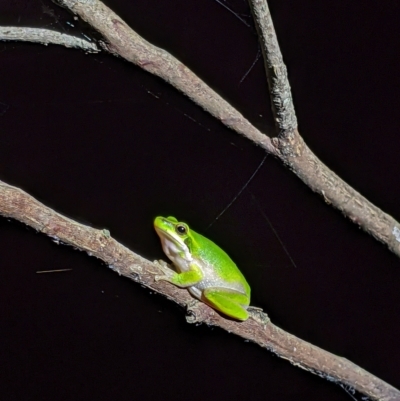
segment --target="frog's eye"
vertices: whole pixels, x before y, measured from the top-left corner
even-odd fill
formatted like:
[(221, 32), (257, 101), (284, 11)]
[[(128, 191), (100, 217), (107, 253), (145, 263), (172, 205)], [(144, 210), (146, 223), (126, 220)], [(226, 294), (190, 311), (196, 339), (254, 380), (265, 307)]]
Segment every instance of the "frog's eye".
[(178, 234), (183, 235), (187, 233), (187, 227), (185, 225), (179, 224), (176, 227), (176, 232), (177, 230)]

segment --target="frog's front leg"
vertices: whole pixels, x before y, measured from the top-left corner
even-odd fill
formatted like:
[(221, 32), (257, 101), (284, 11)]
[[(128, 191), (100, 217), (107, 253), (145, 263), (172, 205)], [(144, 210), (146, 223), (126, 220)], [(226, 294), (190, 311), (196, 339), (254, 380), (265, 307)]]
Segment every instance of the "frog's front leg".
[(163, 261), (159, 261), (159, 265), (160, 269), (164, 272), (164, 275), (157, 275), (155, 278), (156, 281), (161, 281), (159, 280), (167, 281), (179, 287), (184, 288), (190, 287), (198, 283), (203, 279), (203, 275), (202, 271), (197, 264), (193, 263), (189, 264), (189, 270), (181, 272), (176, 272), (169, 268), (167, 264)]
[(210, 287), (203, 290), (202, 296), (202, 300), (209, 305), (215, 309), (232, 318), (242, 321), (247, 320), (249, 316), (248, 312), (246, 310), (249, 304), (249, 297), (244, 294), (231, 290), (222, 288), (214, 287)]

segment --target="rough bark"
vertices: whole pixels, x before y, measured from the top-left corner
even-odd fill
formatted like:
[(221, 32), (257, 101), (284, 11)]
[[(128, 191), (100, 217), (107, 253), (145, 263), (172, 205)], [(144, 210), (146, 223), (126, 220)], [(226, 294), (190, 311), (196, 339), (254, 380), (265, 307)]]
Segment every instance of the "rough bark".
[(66, 47), (83, 49), (88, 52), (98, 52), (100, 51), (96, 44), (80, 38), (55, 31), (47, 29), (24, 27), (0, 27), (0, 40), (11, 41), (26, 41), (36, 43), (40, 43), (44, 45), (53, 44), (61, 45)]
[(266, 0), (249, 0), (258, 31), (265, 63), (265, 69), (269, 85), (273, 111), (279, 136), (271, 140), (278, 150), (278, 157), (307, 185), (314, 191), (322, 195), (326, 203), (331, 205), (340, 210), (344, 215), (379, 241), (387, 245), (391, 251), (400, 257), (400, 224), (392, 217), (381, 210), (356, 191), (320, 161), (304, 142), (297, 129), (297, 122), (287, 72), (280, 49), (268, 5)]
[[(279, 135), (272, 140), (254, 127), (238, 112), (186, 67), (167, 52), (150, 44), (134, 32), (114, 13), (98, 0), (60, 0), (62, 4), (85, 20), (105, 36), (103, 47), (114, 54), (121, 56), (170, 83), (228, 126), (279, 158), (314, 191), (320, 193), (326, 201), (339, 209), (353, 221), (379, 240), (387, 244), (392, 251), (400, 256), (400, 225), (394, 220), (369, 202), (325, 166), (310, 150), (299, 135), (287, 75), (266, 1), (262, 0), (252, 0), (253, 11), (259, 26), (260, 35), (263, 43), (266, 68)], [(76, 247), (104, 261), (114, 271), (146, 286), (187, 308), (189, 322), (200, 322), (217, 326), (254, 342), (296, 365), (330, 380), (353, 388), (376, 400), (400, 400), (400, 392), (396, 389), (347, 360), (339, 357), (303, 341), (273, 325), (265, 314), (252, 308), (250, 320), (240, 323), (223, 318), (207, 306), (192, 299), (186, 290), (182, 290), (166, 282), (155, 282), (154, 277), (158, 272), (155, 265), (135, 254), (114, 240), (107, 230), (96, 230), (73, 221), (51, 210), (21, 190), (0, 182), (0, 214), (19, 220), (58, 241)]]
[(327, 203), (338, 209), (351, 220), (380, 241), (387, 245), (391, 251), (400, 257), (400, 223), (374, 205), (352, 188), (319, 160), (306, 145), (297, 130), (297, 125), (287, 73), (279, 47), (268, 6), (265, 0), (250, 0), (260, 34), (273, 107), (279, 134), (272, 139), (258, 130), (230, 105), (186, 67), (166, 51), (150, 44), (135, 32), (111, 10), (98, 0), (58, 0), (59, 3), (78, 15), (101, 33), (105, 39), (104, 48), (111, 52), (124, 58), (149, 72), (162, 78), (181, 91), (227, 126), (251, 140), (271, 154), (279, 158), (286, 165), (314, 191), (322, 195)]
[(355, 389), (373, 399), (389, 401), (400, 400), (400, 391), (344, 358), (331, 354), (288, 333), (271, 323), (267, 315), (258, 309), (250, 308), (250, 318), (244, 322), (236, 322), (223, 317), (206, 305), (192, 298), (187, 291), (163, 281), (155, 282), (155, 276), (161, 273), (156, 265), (131, 251), (113, 239), (108, 230), (98, 230), (76, 222), (47, 207), (22, 190), (0, 181), (0, 215), (18, 220), (48, 236), (53, 240), (79, 249), (103, 261), (114, 271), (162, 295), (186, 308), (188, 312), (187, 320), (191, 323), (202, 323), (219, 327), (265, 348), (295, 365), (336, 383), (340, 383)]

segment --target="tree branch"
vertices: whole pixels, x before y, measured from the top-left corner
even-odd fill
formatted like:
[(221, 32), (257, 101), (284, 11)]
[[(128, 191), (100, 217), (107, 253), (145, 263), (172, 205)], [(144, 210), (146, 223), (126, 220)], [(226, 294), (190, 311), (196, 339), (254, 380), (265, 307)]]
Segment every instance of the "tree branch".
[(38, 28), (20, 27), (0, 27), (0, 40), (13, 41), (27, 41), (36, 43), (40, 43), (44, 45), (53, 44), (62, 45), (71, 48), (79, 48), (89, 52), (99, 52), (100, 50), (95, 43), (70, 35), (68, 35), (51, 30)]
[(187, 291), (163, 281), (156, 282), (154, 278), (159, 272), (157, 266), (126, 248), (111, 237), (109, 231), (95, 229), (76, 222), (47, 207), (22, 190), (0, 181), (0, 215), (18, 220), (55, 240), (82, 250), (103, 261), (115, 272), (147, 287), (188, 309), (187, 321), (191, 323), (203, 323), (221, 328), (253, 342), (283, 358), (295, 365), (336, 383), (342, 383), (374, 399), (387, 401), (400, 399), (400, 391), (344, 358), (339, 357), (304, 341), (288, 333), (272, 324), (265, 313), (257, 309), (250, 308), (251, 317), (246, 322), (238, 322), (226, 319), (205, 304), (193, 299)]
[(269, 86), (273, 112), (275, 116), (275, 121), (278, 129), (279, 137), (288, 139), (292, 131), (297, 130), (297, 119), (294, 108), (290, 86), (287, 75), (287, 71), (279, 46), (268, 6), (266, 0), (249, 0), (250, 5), (256, 25), (263, 55), (268, 82)]
[[(323, 195), (327, 203), (331, 203), (351, 219), (388, 246), (399, 256), (399, 225), (395, 220), (378, 209), (350, 187), (320, 162), (304, 143), (297, 130), (297, 124), (285, 67), (283, 63), (266, 0), (252, 0), (253, 12), (259, 21), (261, 36), (265, 44), (264, 52), (278, 130), (278, 136), (272, 140), (252, 126), (246, 119), (186, 67), (167, 52), (150, 44), (134, 32), (113, 12), (97, 0), (59, 0), (62, 4), (81, 17), (103, 34), (107, 41), (103, 46), (113, 53), (121, 56), (169, 82), (229, 127), (244, 135), (273, 155), (278, 157), (313, 190)], [(84, 251), (104, 261), (113, 270), (163, 295), (189, 310), (188, 322), (200, 322), (220, 327), (254, 342), (296, 365), (332, 381), (342, 383), (378, 400), (400, 400), (400, 392), (396, 389), (347, 360), (339, 357), (301, 340), (273, 325), (262, 311), (250, 309), (251, 318), (241, 323), (223, 318), (206, 305), (193, 299), (188, 292), (165, 282), (154, 282), (154, 276), (158, 273), (155, 265), (135, 254), (111, 238), (108, 230), (98, 230), (82, 225), (55, 212), (21, 190), (0, 182), (0, 214), (21, 221), (56, 240)]]
[(72, 0), (56, 0), (60, 4), (79, 16), (102, 34), (106, 41), (102, 46), (112, 53), (120, 56), (149, 72), (163, 79), (185, 94), (192, 100), (227, 126), (248, 138), (272, 154), (276, 154), (276, 149), (272, 144), (270, 138), (259, 131), (234, 108), (183, 64), (168, 52), (149, 43), (129, 27), (120, 17), (98, 0), (86, 0), (82, 1)]
[(188, 96), (196, 103), (209, 112), (230, 128), (243, 135), (279, 158), (307, 185), (322, 196), (327, 203), (338, 209), (351, 220), (382, 243), (386, 244), (391, 251), (400, 257), (400, 223), (377, 207), (352, 188), (320, 161), (307, 146), (299, 134), (286, 70), (279, 47), (266, 0), (250, 0), (260, 34), (274, 111), (278, 128), (278, 136), (272, 139), (259, 131), (237, 111), (186, 67), (166, 51), (150, 44), (133, 30), (111, 10), (98, 0), (55, 0), (60, 4), (79, 16), (102, 34), (108, 43), (102, 45), (112, 53), (120, 56), (168, 82)]
[(279, 150), (279, 157), (300, 179), (314, 191), (322, 195), (326, 203), (331, 205), (338, 209), (351, 220), (382, 243), (386, 244), (391, 251), (400, 257), (400, 224), (392, 217), (374, 205), (345, 182), (320, 161), (304, 142), (297, 129), (297, 122), (287, 72), (279, 46), (268, 5), (266, 0), (249, 0), (259, 33), (266, 71), (278, 132), (278, 137), (271, 140)]

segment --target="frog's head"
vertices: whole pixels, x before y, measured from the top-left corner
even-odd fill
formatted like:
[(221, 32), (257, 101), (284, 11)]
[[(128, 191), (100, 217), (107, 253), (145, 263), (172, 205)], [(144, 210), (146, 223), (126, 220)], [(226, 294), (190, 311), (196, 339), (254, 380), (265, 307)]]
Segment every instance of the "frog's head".
[(165, 253), (171, 261), (175, 262), (178, 258), (183, 259), (187, 262), (192, 261), (192, 253), (191, 248), (193, 244), (193, 239), (189, 227), (186, 223), (180, 222), (174, 217), (170, 216), (165, 218), (166, 217), (157, 216), (154, 221), (154, 227), (161, 241), (162, 246)]

